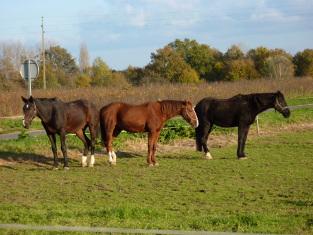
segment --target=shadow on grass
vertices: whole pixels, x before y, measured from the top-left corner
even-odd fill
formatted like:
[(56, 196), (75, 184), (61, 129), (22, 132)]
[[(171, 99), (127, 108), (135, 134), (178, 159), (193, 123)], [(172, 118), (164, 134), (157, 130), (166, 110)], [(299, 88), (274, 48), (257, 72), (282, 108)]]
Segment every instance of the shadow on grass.
[[(29, 163), (38, 167), (43, 167), (48, 169), (52, 168), (53, 164), (53, 158), (44, 156), (44, 155), (32, 153), (20, 153), (8, 151), (0, 151), (0, 159), (10, 163)], [(73, 159), (69, 159), (69, 163), (77, 163), (78, 161)], [(63, 158), (58, 158), (59, 164), (63, 164)], [(10, 168), (10, 166), (4, 165), (0, 167), (3, 167)]]
[(116, 154), (118, 158), (138, 158), (138, 157), (142, 158), (143, 156), (142, 154), (134, 153), (131, 152), (117, 151)]

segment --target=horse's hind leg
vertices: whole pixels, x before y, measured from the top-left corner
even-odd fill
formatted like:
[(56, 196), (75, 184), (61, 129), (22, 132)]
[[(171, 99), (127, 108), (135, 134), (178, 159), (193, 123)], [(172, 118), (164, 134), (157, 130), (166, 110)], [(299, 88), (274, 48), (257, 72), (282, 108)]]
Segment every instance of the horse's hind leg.
[[(90, 144), (90, 140), (88, 138), (85, 134), (83, 130), (78, 130), (80, 131), (76, 132), (77, 137), (83, 142), (84, 146), (84, 148), (82, 158), (82, 162), (81, 160), (82, 167), (86, 167), (87, 166), (87, 162), (88, 150)], [(88, 143), (89, 141), (89, 145)]]
[(55, 169), (58, 169), (58, 159), (57, 152), (56, 139), (55, 134), (48, 134), (49, 139), (51, 144), (51, 149), (53, 153), (54, 159), (54, 165), (53, 165)]
[(153, 135), (152, 139), (151, 143), (152, 141), (152, 150), (151, 159), (152, 163), (154, 166), (158, 166), (159, 165), (156, 161), (155, 155), (157, 143), (158, 137), (159, 139), (160, 131), (159, 131), (153, 134), (151, 135)]
[(213, 159), (210, 153), (209, 149), (207, 145), (208, 137), (212, 129), (213, 125), (211, 125), (210, 123), (206, 123), (200, 126), (196, 129), (196, 134), (197, 150), (200, 151), (202, 150), (202, 148), (205, 153), (206, 159), (210, 159), (209, 160)]
[(63, 131), (62, 130), (60, 134), (61, 144), (61, 149), (63, 154), (64, 160), (64, 169), (69, 169), (68, 160), (67, 153), (66, 138), (66, 134), (64, 130)]

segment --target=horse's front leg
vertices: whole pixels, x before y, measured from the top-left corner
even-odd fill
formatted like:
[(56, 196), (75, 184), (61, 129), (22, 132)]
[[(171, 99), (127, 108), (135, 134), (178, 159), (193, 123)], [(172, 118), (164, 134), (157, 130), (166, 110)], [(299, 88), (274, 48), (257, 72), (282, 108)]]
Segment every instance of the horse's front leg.
[(248, 133), (250, 126), (248, 125), (239, 125), (238, 130), (238, 140), (237, 155), (238, 159), (242, 160), (247, 158), (244, 152), (245, 146), (246, 141)]
[(64, 160), (64, 168), (65, 170), (69, 169), (68, 161), (67, 152), (66, 139), (66, 135), (65, 131), (61, 131), (60, 135), (61, 143), (61, 149), (63, 154)]
[(54, 159), (54, 163), (53, 165), (54, 169), (58, 169), (58, 159), (57, 152), (56, 139), (55, 134), (48, 134), (49, 139), (51, 144), (51, 149), (53, 153)]

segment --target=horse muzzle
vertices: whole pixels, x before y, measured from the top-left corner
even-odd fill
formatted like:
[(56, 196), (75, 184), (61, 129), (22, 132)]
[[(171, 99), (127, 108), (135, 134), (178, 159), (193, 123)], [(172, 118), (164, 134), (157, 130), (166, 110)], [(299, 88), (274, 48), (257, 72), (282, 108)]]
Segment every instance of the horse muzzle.
[(289, 118), (291, 114), (290, 110), (289, 109), (285, 109), (285, 111), (284, 109), (282, 113), (285, 118)]
[(24, 128), (29, 129), (29, 124), (25, 122), (25, 119), (23, 119), (22, 122)]

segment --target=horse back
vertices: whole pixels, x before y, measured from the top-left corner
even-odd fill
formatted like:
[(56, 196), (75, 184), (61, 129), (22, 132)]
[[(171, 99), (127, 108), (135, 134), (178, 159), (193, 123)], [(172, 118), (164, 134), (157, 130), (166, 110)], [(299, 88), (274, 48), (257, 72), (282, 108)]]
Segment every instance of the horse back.
[(115, 125), (118, 129), (127, 131), (132, 132), (140, 132), (147, 131), (149, 128), (150, 119), (155, 117), (156, 111), (158, 105), (156, 101), (138, 105), (133, 105), (125, 103), (112, 103), (102, 108), (100, 112), (100, 122), (106, 126)]
[(83, 129), (86, 125), (90, 125), (97, 126), (97, 125), (99, 118), (97, 109), (94, 104), (86, 100), (76, 100), (71, 102), (65, 103), (64, 113), (65, 123), (65, 127), (66, 131), (70, 132), (74, 132), (78, 130)]
[(217, 99), (209, 97), (201, 100), (197, 105), (195, 109), (199, 119), (205, 122), (209, 122), (217, 125), (223, 127), (231, 127), (238, 126), (242, 119), (244, 119), (249, 113), (250, 105), (249, 101), (246, 96), (242, 95), (238, 95), (228, 99)]

